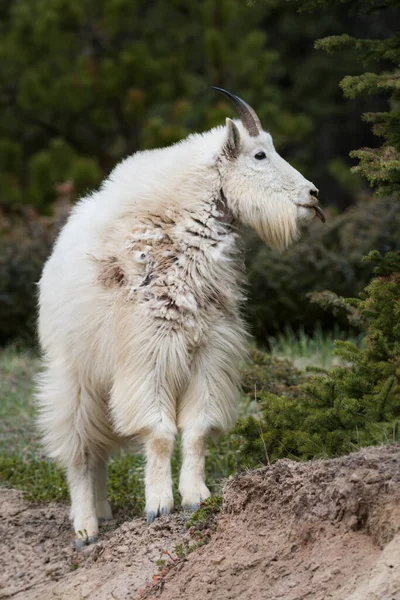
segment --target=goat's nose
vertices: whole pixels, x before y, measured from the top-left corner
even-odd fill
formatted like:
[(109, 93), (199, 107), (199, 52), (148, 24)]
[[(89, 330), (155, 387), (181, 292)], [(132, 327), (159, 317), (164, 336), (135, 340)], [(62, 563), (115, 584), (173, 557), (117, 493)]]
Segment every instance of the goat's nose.
[(317, 188), (313, 188), (309, 190), (311, 191), (309, 192), (311, 196), (315, 197), (317, 200), (319, 196), (319, 190)]

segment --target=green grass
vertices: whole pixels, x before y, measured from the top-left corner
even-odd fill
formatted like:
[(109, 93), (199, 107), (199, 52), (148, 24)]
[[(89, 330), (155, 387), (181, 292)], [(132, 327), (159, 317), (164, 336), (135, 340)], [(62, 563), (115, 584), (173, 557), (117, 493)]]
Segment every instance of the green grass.
[(37, 452), (39, 443), (37, 432), (34, 425), (34, 415), (35, 411), (33, 400), (34, 377), (39, 368), (39, 359), (34, 352), (17, 345), (12, 345), (0, 351), (0, 454), (16, 452), (23, 455)]
[(192, 514), (186, 525), (187, 528), (192, 528), (198, 531), (210, 526), (213, 520), (215, 515), (219, 513), (222, 507), (223, 500), (221, 496), (215, 496), (207, 499), (202, 503), (200, 508)]
[[(10, 454), (0, 453), (0, 484), (5, 484), (23, 490), (26, 499), (40, 502), (55, 501), (64, 502), (68, 501), (68, 491), (63, 471), (49, 460), (32, 455), (14, 452)], [(145, 502), (144, 493), (144, 468), (145, 462), (143, 456), (123, 452), (110, 460), (108, 472), (108, 496), (114, 511), (119, 516), (125, 518), (136, 516), (143, 512)], [(206, 464), (207, 482), (210, 489), (214, 495), (220, 493), (224, 482), (227, 478), (238, 470), (237, 458), (237, 439), (233, 436), (227, 436), (218, 443), (210, 442)], [(179, 446), (177, 445), (172, 458), (172, 465), (175, 499), (175, 505), (179, 507), (181, 499), (177, 493), (180, 464)]]
[(285, 328), (284, 332), (275, 337), (270, 337), (268, 340), (272, 356), (279, 358), (288, 358), (299, 369), (303, 371), (308, 367), (313, 366), (328, 369), (344, 364), (338, 357), (334, 355), (334, 344), (335, 340), (345, 340), (360, 345), (362, 340), (361, 336), (349, 336), (348, 333), (335, 329), (331, 332), (323, 332), (321, 327), (317, 326), (311, 335), (307, 335), (302, 328), (295, 332), (291, 327)]

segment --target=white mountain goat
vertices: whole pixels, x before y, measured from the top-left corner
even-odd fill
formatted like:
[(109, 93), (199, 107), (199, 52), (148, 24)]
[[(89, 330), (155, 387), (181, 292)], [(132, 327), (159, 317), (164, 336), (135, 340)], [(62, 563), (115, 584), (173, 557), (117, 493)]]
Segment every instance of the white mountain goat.
[(209, 433), (226, 431), (235, 420), (239, 384), (238, 363), (245, 354), (246, 328), (240, 314), (244, 274), (239, 239), (233, 224), (239, 222), (252, 226), (269, 246), (283, 248), (295, 240), (301, 226), (315, 217), (325, 220), (317, 203), (318, 189), (276, 153), (270, 134), (264, 132), (254, 110), (235, 95), (219, 90), (231, 98), (238, 109), (241, 121), (226, 120), (226, 125), (192, 136), (170, 147), (137, 153), (119, 164), (97, 192), (79, 201), (59, 236), (40, 281), (39, 333), (46, 366), (38, 386), (39, 420), (48, 454), (65, 466), (71, 497), (71, 511), (78, 547), (96, 540), (99, 520), (111, 518), (111, 509), (106, 497), (106, 459), (130, 438), (142, 442), (147, 460), (145, 480), (147, 522), (172, 510), (173, 506), (170, 460), (177, 431), (182, 432), (182, 464), (179, 487), (183, 506), (194, 506), (210, 495), (204, 480), (205, 446)]

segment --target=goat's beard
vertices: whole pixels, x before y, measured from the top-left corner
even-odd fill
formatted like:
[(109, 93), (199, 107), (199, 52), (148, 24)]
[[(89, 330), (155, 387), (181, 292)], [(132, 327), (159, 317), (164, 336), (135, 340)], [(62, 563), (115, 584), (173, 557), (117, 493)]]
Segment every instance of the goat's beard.
[(265, 243), (272, 248), (283, 250), (295, 241), (299, 235), (299, 230), (297, 216), (297, 208), (295, 204), (288, 200), (284, 201), (280, 200), (274, 201), (269, 199), (261, 203), (250, 202), (241, 207), (239, 219), (246, 224), (254, 228)]

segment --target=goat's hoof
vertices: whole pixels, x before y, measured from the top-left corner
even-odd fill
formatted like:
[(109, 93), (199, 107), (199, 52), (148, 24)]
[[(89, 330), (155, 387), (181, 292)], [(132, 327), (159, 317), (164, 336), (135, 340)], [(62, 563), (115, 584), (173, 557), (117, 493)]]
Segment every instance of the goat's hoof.
[(158, 517), (168, 514), (173, 510), (173, 502), (172, 489), (167, 488), (164, 490), (154, 490), (156, 491), (149, 490), (146, 494), (146, 501), (145, 512), (147, 516), (147, 523), (150, 524)]
[(209, 490), (205, 484), (202, 480), (194, 480), (192, 481), (184, 481), (185, 485), (181, 482), (179, 491), (181, 495), (182, 501), (182, 505), (185, 510), (197, 510), (199, 507), (201, 502), (208, 498), (211, 494)]
[(167, 506), (162, 506), (161, 508), (156, 511), (151, 511), (147, 512), (147, 522), (149, 525), (152, 524), (157, 517), (167, 515), (171, 513), (171, 509)]
[(155, 511), (149, 511), (147, 514), (147, 524), (152, 524), (157, 515)]
[(87, 539), (85, 538), (75, 538), (74, 543), (73, 541), (74, 548), (78, 551), (82, 550), (86, 545), (87, 543)]
[(85, 546), (92, 544), (93, 544), (98, 541), (98, 535), (91, 535), (93, 536), (83, 537), (79, 537), (75, 538), (73, 544), (74, 548), (78, 551), (82, 550)]
[(88, 538), (88, 544), (92, 544), (98, 541), (98, 535), (93, 535)]

